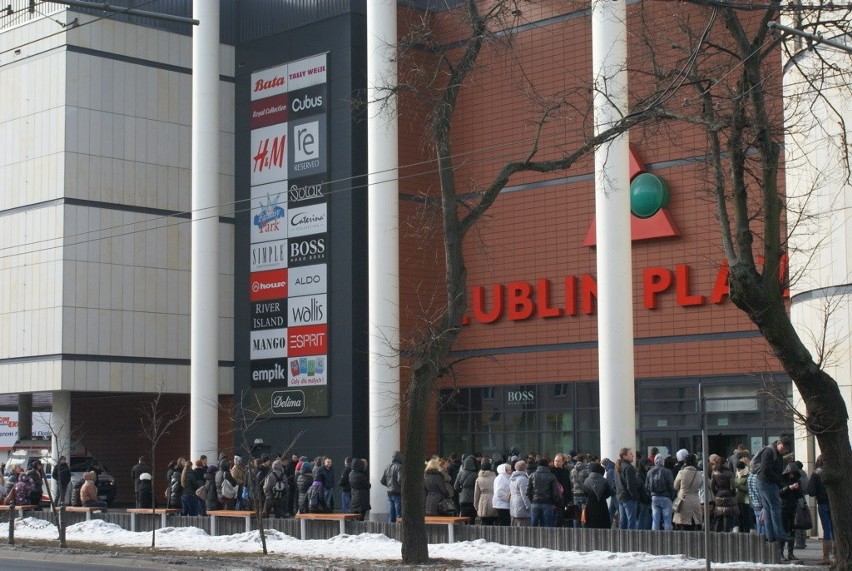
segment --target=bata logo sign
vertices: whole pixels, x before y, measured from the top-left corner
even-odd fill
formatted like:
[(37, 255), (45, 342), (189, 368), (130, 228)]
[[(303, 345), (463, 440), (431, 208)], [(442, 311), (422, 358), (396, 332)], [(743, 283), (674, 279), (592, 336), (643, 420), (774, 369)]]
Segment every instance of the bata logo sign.
[(288, 297), (287, 288), (287, 269), (274, 270), (252, 273), (250, 276), (250, 301), (260, 301), (284, 298)]
[(287, 390), (283, 391), (276, 391), (272, 393), (270, 403), (271, 412), (276, 415), (297, 414), (304, 412), (305, 408), (305, 396), (303, 391), (299, 390)]
[[(492, 323), (504, 318), (514, 321), (519, 321), (534, 318), (556, 318), (581, 314), (592, 315), (596, 311), (597, 284), (594, 276), (586, 274), (579, 276), (566, 276), (561, 283), (545, 279), (539, 279), (534, 282), (518, 281), (488, 286), (475, 286), (471, 293), (471, 306), (472, 316), (465, 316), (462, 324), (467, 325), (474, 321), (481, 323)], [(673, 268), (653, 267), (642, 270), (643, 303), (644, 309), (656, 309), (663, 298), (673, 299), (675, 306), (685, 307), (724, 303), (729, 294), (728, 280), (729, 272), (727, 264), (723, 264), (717, 269), (714, 283), (704, 283), (699, 290), (694, 283), (691, 266), (680, 263)], [(787, 259), (785, 255), (779, 269), (779, 282), (784, 283), (787, 272)], [(561, 303), (554, 303), (558, 288), (561, 288)], [(784, 289), (784, 296), (789, 297), (789, 290)], [(706, 294), (696, 293), (703, 290)]]
[(288, 88), (287, 81), (288, 69), (287, 64), (274, 67), (251, 74), (251, 100), (253, 101), (287, 93)]

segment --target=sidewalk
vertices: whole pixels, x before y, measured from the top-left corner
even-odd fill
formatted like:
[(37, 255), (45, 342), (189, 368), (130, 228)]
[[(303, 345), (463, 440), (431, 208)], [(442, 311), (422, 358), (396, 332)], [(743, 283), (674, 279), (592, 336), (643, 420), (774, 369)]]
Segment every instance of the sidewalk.
[(818, 538), (809, 538), (806, 542), (806, 549), (803, 550), (799, 549), (794, 549), (794, 555), (803, 561), (804, 567), (800, 565), (796, 567), (803, 569), (827, 569), (829, 566), (820, 566), (819, 563), (822, 559), (822, 540)]

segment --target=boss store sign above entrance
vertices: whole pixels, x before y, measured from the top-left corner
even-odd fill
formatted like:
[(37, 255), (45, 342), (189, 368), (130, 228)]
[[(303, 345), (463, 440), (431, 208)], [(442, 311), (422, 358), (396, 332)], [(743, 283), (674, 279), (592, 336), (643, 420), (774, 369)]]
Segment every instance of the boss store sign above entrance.
[(256, 72), (251, 77), (250, 152), (248, 158), (251, 184), (249, 300), (251, 304), (249, 343), (251, 402), (260, 403), (259, 413), (264, 417), (325, 416), (329, 415), (328, 324), (329, 311), (327, 300), (329, 271), (326, 253), (329, 249), (328, 190), (328, 101), (326, 55), (321, 54)]

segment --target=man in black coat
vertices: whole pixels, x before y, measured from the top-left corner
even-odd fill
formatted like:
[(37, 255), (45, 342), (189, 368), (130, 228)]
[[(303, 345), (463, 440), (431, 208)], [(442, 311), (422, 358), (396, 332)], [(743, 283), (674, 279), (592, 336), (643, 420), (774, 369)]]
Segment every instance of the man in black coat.
[(140, 456), (138, 459), (138, 463), (131, 468), (131, 479), (133, 483), (136, 500), (136, 506), (137, 508), (141, 507), (139, 494), (140, 480), (140, 476), (144, 473), (152, 474), (152, 468), (146, 464), (144, 457)]
[(547, 458), (538, 459), (537, 469), (530, 475), (526, 493), (531, 503), (531, 527), (554, 527), (554, 513), (553, 506), (557, 506), (558, 510), (562, 508), (562, 496), (559, 492), (556, 476), (550, 470)]
[(773, 549), (779, 556), (779, 560), (783, 559), (783, 548), (787, 535), (784, 529), (781, 517), (781, 501), (780, 490), (783, 484), (782, 476), (785, 465), (783, 458), (786, 453), (790, 451), (792, 441), (790, 437), (785, 436), (760, 451), (755, 457), (750, 468), (756, 477), (756, 486), (762, 503), (765, 520), (766, 539), (773, 544)]
[(67, 494), (70, 489), (71, 476), (71, 472), (65, 456), (60, 456), (56, 465), (55, 465), (51, 474), (53, 481), (57, 482), (57, 496), (55, 499), (57, 506), (69, 505)]

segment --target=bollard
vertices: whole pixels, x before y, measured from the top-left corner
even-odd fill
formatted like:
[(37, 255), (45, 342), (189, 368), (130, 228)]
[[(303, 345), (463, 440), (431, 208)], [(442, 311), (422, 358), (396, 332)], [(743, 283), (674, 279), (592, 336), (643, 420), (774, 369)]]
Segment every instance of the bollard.
[(15, 545), (14, 535), (15, 517), (15, 503), (13, 498), (9, 505), (9, 512), (8, 535), (8, 545)]
[(58, 514), (59, 534), (60, 548), (67, 548), (66, 538), (65, 521), (65, 506), (63, 502), (59, 507)]

